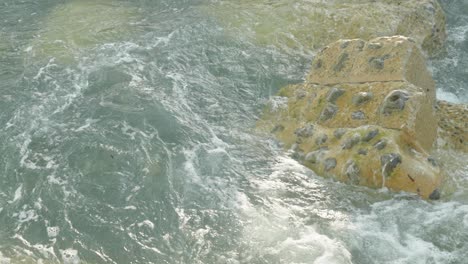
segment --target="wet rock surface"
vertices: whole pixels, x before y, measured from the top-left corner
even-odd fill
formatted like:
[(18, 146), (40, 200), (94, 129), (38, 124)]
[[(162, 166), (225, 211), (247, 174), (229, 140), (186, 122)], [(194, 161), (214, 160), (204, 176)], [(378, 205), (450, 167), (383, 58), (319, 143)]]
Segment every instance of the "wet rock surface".
[[(280, 124), (284, 129), (273, 134), (288, 147), (295, 143), (306, 154), (303, 160), (304, 164), (320, 175), (334, 178), (341, 181), (377, 188), (385, 186), (393, 190), (413, 192), (427, 198), (440, 186), (444, 179), (444, 173), (429, 154), (435, 142), (440, 124), (434, 107), (436, 103), (434, 81), (426, 68), (424, 56), (416, 44), (404, 36), (376, 38), (368, 42), (361, 40), (341, 40), (330, 44), (316, 56), (313, 65), (320, 64), (320, 67), (313, 67), (304, 84), (285, 87), (279, 92), (287, 101), (287, 107), (278, 111), (267, 110), (257, 126), (266, 131)], [(382, 64), (368, 63), (378, 59), (382, 59)], [(305, 92), (305, 96), (297, 98), (298, 91)]]

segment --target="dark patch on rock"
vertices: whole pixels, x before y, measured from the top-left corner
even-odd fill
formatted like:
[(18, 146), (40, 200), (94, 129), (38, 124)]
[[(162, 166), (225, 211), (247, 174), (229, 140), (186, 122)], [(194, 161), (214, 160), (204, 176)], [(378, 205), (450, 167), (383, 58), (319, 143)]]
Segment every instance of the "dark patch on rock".
[(328, 171), (335, 168), (337, 164), (337, 162), (335, 158), (329, 158), (325, 159), (324, 163), (324, 167), (325, 171)]
[(340, 47), (342, 48), (340, 49), (344, 49), (348, 47), (350, 43), (350, 41), (346, 41), (342, 43)]
[(383, 139), (382, 139), (378, 141), (374, 146), (377, 150), (383, 150), (387, 145), (387, 141)]
[(364, 155), (365, 157), (368, 153), (367, 149), (359, 149), (358, 152), (359, 155)]
[(335, 72), (341, 71), (345, 66), (345, 64), (349, 59), (349, 54), (345, 52), (346, 53), (342, 53), (338, 59), (338, 60), (337, 64), (333, 68)]
[(381, 160), (382, 172), (385, 177), (389, 177), (397, 166), (402, 162), (401, 156), (399, 154), (393, 153), (388, 153), (390, 154), (385, 154), (381, 156)]
[(364, 112), (360, 111), (356, 111), (351, 114), (352, 119), (357, 120), (362, 120), (366, 118)]
[(429, 195), (429, 199), (434, 200), (439, 200), (441, 196), (441, 194), (439, 190), (437, 189), (436, 189)]
[(382, 108), (382, 113), (387, 115), (391, 114), (396, 111), (400, 111), (404, 109), (406, 102), (409, 98), (408, 92), (400, 90), (395, 90), (390, 93), (384, 100)]
[(327, 99), (328, 102), (332, 103), (336, 103), (336, 101), (339, 97), (345, 93), (345, 90), (334, 87), (333, 87), (328, 94)]
[(370, 67), (371, 66), (373, 68), (380, 70), (384, 69), (384, 61), (378, 58), (374, 58), (374, 57), (369, 60)]
[(359, 40), (357, 46), (356, 46), (358, 51), (362, 51), (365, 45), (365, 42), (363, 40)]
[(371, 57), (368, 62), (371, 67), (377, 69), (377, 70), (381, 70), (384, 69), (385, 64), (385, 60), (389, 58), (391, 56), (389, 55), (388, 54), (381, 57)]
[(323, 65), (323, 61), (321, 59), (317, 59), (314, 65), (315, 70), (316, 69), (320, 69)]
[(348, 178), (350, 183), (353, 184), (358, 185), (360, 181), (360, 169), (356, 162), (352, 160), (348, 160), (344, 167), (344, 173)]
[(298, 152), (293, 152), (291, 156), (294, 159), (300, 161), (304, 160), (304, 156), (305, 156), (303, 152), (301, 151), (296, 151)]
[(312, 136), (314, 132), (314, 126), (311, 124), (309, 124), (301, 128), (296, 129), (294, 133), (296, 136), (306, 138)]
[(342, 136), (346, 133), (346, 129), (342, 128), (339, 128), (335, 130), (333, 134), (334, 134), (335, 138), (340, 139), (341, 139)]
[(305, 97), (306, 97), (307, 93), (304, 90), (300, 89), (302, 90), (297, 90), (295, 93), (296, 99), (299, 100)]
[(320, 135), (316, 138), (315, 143), (317, 145), (321, 145), (325, 143), (326, 143), (327, 139), (328, 141), (328, 136), (326, 134), (322, 134)]
[(337, 106), (332, 104), (328, 104), (323, 110), (320, 116), (320, 119), (321, 121), (325, 121), (330, 119), (334, 117), (338, 110), (338, 108)]
[(304, 159), (305, 161), (310, 163), (314, 163), (314, 164), (318, 162), (321, 156), (324, 155), (325, 151), (326, 150), (319, 150), (313, 151), (306, 154)]
[(364, 136), (362, 140), (365, 142), (369, 142), (370, 141), (378, 135), (379, 131), (378, 129), (374, 129), (370, 131), (365, 135), (367, 136)]
[(347, 139), (345, 141), (342, 146), (343, 149), (350, 149), (360, 141), (360, 137), (359, 134), (354, 134), (354, 135)]
[(438, 165), (437, 161), (433, 158), (432, 157), (428, 157), (427, 160), (432, 166), (437, 167)]
[(361, 105), (371, 100), (373, 96), (373, 94), (369, 92), (360, 92), (356, 94), (355, 94), (352, 99), (352, 103), (357, 106)]
[(275, 133), (283, 131), (285, 128), (283, 125), (279, 124), (277, 124), (271, 131), (271, 133)]

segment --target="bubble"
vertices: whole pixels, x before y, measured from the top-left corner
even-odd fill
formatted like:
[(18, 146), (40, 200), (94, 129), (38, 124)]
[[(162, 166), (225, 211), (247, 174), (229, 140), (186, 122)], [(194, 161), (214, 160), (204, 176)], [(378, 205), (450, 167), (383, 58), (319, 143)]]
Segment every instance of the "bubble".
[(54, 238), (58, 236), (60, 230), (59, 227), (47, 227), (47, 233), (49, 238)]
[(80, 259), (78, 256), (78, 251), (73, 249), (66, 249), (64, 250), (60, 250), (61, 255), (63, 263), (66, 264), (78, 264), (80, 263)]

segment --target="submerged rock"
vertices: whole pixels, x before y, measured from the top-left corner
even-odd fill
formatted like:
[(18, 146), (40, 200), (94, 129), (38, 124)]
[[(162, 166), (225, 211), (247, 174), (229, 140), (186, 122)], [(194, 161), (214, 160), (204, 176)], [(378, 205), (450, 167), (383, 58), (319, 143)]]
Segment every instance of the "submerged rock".
[[(313, 63), (322, 62), (322, 67), (313, 67), (304, 84), (285, 87), (279, 93), (288, 99), (285, 107), (278, 111), (267, 110), (262, 119), (258, 123), (258, 127), (268, 132), (276, 124), (280, 124), (285, 128), (273, 134), (288, 147), (295, 143), (306, 155), (304, 164), (320, 175), (332, 177), (342, 181), (377, 188), (385, 186), (393, 190), (401, 190), (416, 193), (427, 199), (444, 181), (444, 172), (428, 154), (436, 140), (438, 128), (438, 117), (435, 111), (435, 85), (425, 65), (425, 60), (417, 44), (402, 36), (376, 38), (368, 42), (359, 39), (349, 40), (341, 40), (331, 44), (317, 55)], [(314, 128), (314, 133), (307, 137), (301, 137), (293, 132), (304, 128), (305, 124)], [(369, 58), (386, 58), (382, 68), (369, 64)], [(306, 97), (299, 99), (295, 96), (297, 90), (305, 91)], [(343, 53), (347, 54), (345, 63), (341, 58)]]
[(132, 7), (121, 1), (105, 0), (75, 0), (58, 5), (52, 10), (41, 24), (41, 29), (33, 41), (31, 47), (32, 56), (40, 59), (43, 58), (48, 59), (53, 58), (60, 62), (67, 63), (72, 62), (77, 55), (101, 44), (123, 40), (137, 30), (135, 25), (139, 18), (137, 7)]
[[(316, 0), (305, 1), (301, 0), (279, 0), (275, 1), (265, 0), (243, 0), (239, 1), (221, 0), (204, 7), (205, 11), (216, 18), (231, 34), (238, 34), (248, 37), (261, 44), (304, 49), (313, 51), (339, 39), (351, 39), (356, 38), (369, 39), (381, 36), (396, 35), (411, 36), (418, 45), (423, 47), (425, 51), (432, 55), (438, 52), (446, 37), (444, 13), (437, 0), (407, 0), (403, 1), (387, 0), (332, 0), (328, 1)], [(384, 57), (375, 57), (371, 63), (376, 69), (382, 68), (386, 64)], [(343, 53), (340, 57), (342, 63), (334, 65), (337, 72), (346, 63), (347, 55)], [(381, 47), (381, 43), (371, 43), (370, 48), (377, 50)], [(320, 67), (321, 61), (317, 60), (313, 67)], [(350, 44), (343, 42), (340, 47), (344, 49)]]

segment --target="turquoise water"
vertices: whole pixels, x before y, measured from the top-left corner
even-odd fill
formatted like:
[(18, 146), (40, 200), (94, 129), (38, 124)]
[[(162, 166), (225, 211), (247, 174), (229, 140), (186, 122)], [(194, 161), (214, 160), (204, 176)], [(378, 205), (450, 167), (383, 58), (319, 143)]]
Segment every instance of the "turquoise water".
[[(310, 66), (311, 53), (256, 45), (242, 37), (225, 34), (225, 29), (205, 13), (207, 1), (64, 1), (2, 0), (0, 8), (0, 263), (335, 263), (464, 263), (468, 257), (468, 156), (445, 151), (439, 153), (439, 161), (445, 165), (452, 176), (442, 201), (428, 202), (408, 194), (350, 186), (319, 177), (290, 158), (273, 139), (255, 133), (254, 127), (264, 104), (283, 85), (301, 81)], [(462, 65), (468, 57), (468, 35), (462, 30), (468, 27), (464, 1), (445, 1), (443, 8), (456, 14), (449, 18), (449, 44), (447, 54), (432, 62), (441, 97), (465, 101), (468, 81), (463, 78), (466, 67), (454, 67), (450, 60)]]
[(432, 63), (433, 67), (434, 77), (436, 79), (440, 97), (455, 102), (459, 102), (468, 103), (468, 14), (468, 1), (464, 0), (447, 1), (441, 1), (446, 15), (448, 26), (447, 31), (448, 35), (446, 49), (439, 57), (434, 59)]

